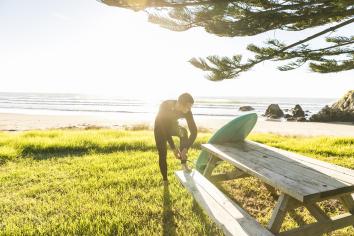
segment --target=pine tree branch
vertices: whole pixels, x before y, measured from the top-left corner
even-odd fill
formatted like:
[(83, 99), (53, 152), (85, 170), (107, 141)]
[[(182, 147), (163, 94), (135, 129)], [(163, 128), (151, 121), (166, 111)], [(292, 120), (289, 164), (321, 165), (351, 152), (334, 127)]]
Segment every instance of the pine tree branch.
[(324, 51), (335, 48), (348, 45), (353, 44), (354, 44), (354, 40), (352, 41), (340, 44), (334, 45), (329, 47), (317, 49), (315, 49), (307, 51), (305, 52), (313, 52), (320, 51)]
[[(136, 4), (129, 4), (129, 1), (125, 1), (125, 4), (123, 1), (111, 0), (100, 0), (103, 2), (108, 5), (112, 6), (116, 6), (126, 8), (137, 9), (156, 8), (171, 7), (169, 8), (180, 7), (199, 6), (208, 4), (212, 4), (215, 3), (215, 0), (209, 0), (195, 1), (185, 2), (187, 1), (181, 2), (170, 2), (162, 0), (163, 1), (150, 1), (146, 2), (141, 0), (141, 4), (137, 4), (135, 1), (132, 2)], [(218, 2), (233, 2), (233, 0), (218, 0)]]
[(244, 70), (247, 70), (255, 65), (267, 60), (271, 59), (278, 54), (283, 52), (289, 49), (297, 46), (309, 41), (322, 35), (340, 28), (346, 25), (350, 24), (354, 22), (354, 18), (348, 20), (334, 26), (330, 27), (311, 36), (292, 44), (285, 47), (274, 53), (263, 58), (259, 60), (254, 61), (248, 64), (243, 65)]

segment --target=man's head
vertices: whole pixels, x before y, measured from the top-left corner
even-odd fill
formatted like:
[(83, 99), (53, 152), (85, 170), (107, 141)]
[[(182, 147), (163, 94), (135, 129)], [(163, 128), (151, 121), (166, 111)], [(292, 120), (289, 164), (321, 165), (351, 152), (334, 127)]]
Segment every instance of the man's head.
[(192, 106), (193, 106), (194, 102), (194, 100), (192, 96), (188, 93), (182, 93), (178, 98), (178, 103), (180, 110), (184, 113), (186, 113), (190, 111)]

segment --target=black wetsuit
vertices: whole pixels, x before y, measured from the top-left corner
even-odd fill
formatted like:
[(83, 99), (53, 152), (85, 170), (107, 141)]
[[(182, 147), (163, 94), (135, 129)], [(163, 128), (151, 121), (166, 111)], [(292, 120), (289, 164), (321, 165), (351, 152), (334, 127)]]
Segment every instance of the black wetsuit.
[[(159, 162), (160, 170), (164, 180), (167, 180), (167, 164), (166, 160), (167, 152), (167, 141), (171, 148), (175, 150), (175, 145), (172, 136), (178, 136), (180, 139), (180, 150), (181, 152), (184, 148), (188, 149), (192, 145), (196, 138), (197, 134), (197, 129), (196, 125), (194, 121), (192, 112), (183, 113), (176, 110), (175, 109), (176, 100), (167, 100), (161, 103), (160, 108), (155, 120), (154, 130), (154, 134), (157, 148), (159, 156)], [(180, 126), (179, 125), (177, 120), (181, 118), (185, 118), (187, 122), (190, 133), (190, 135), (188, 138), (188, 133), (186, 129)], [(180, 162), (183, 163), (183, 161)]]

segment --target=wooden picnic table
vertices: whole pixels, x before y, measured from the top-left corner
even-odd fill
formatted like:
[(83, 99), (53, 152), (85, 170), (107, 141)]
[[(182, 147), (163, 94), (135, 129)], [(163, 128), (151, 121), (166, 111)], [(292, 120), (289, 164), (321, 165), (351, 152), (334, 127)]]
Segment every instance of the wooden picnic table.
[[(342, 167), (304, 156), (248, 140), (236, 143), (214, 144), (203, 144), (201, 147), (209, 153), (209, 161), (204, 171), (203, 176), (212, 181), (220, 181), (245, 177), (250, 176), (256, 177), (266, 184), (267, 188), (274, 193), (277, 189), (281, 193), (277, 201), (267, 228), (272, 234), (288, 236), (293, 235), (318, 235), (352, 225), (354, 225), (354, 201), (351, 193), (354, 193), (354, 170)], [(305, 206), (317, 222), (310, 224), (306, 224), (300, 219), (294, 219), (299, 223), (300, 227), (283, 232), (279, 232), (287, 212), (291, 211), (301, 206)], [(316, 203), (328, 199), (338, 199), (349, 212), (335, 217), (329, 217)], [(212, 175), (212, 172), (220, 161), (226, 161), (234, 166), (235, 170), (226, 174)], [(253, 235), (264, 235), (267, 233), (257, 233)], [(251, 232), (246, 235), (252, 235)]]

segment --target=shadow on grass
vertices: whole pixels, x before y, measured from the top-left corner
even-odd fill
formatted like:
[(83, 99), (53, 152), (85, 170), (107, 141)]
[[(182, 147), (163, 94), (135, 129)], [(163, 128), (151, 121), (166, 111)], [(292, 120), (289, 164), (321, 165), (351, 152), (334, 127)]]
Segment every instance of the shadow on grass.
[(164, 186), (163, 203), (163, 235), (165, 236), (176, 235), (176, 231), (174, 219), (174, 215), (172, 210), (170, 192), (169, 193), (169, 188), (168, 186)]
[(156, 149), (156, 146), (142, 145), (137, 146), (136, 144), (122, 143), (124, 144), (120, 144), (108, 146), (102, 146), (91, 144), (88, 146), (55, 146), (49, 147), (27, 146), (23, 147), (21, 154), (22, 157), (30, 157), (36, 160), (43, 160), (53, 158), (60, 158), (70, 156), (81, 156), (95, 153), (100, 154), (107, 154), (116, 152), (129, 151), (151, 151)]
[(193, 199), (193, 203), (192, 208), (193, 212), (197, 215), (200, 220), (205, 227), (206, 232), (206, 235), (217, 235), (217, 227), (215, 223), (210, 224), (206, 215), (203, 211), (203, 209), (198, 205), (197, 201)]

